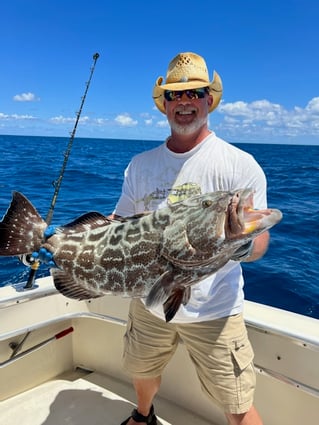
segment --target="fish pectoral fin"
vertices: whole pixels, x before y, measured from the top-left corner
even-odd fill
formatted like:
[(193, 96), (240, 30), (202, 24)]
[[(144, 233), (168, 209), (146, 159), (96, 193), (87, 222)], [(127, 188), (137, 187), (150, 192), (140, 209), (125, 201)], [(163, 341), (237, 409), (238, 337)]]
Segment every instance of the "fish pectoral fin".
[(82, 287), (77, 283), (73, 279), (73, 278), (63, 271), (55, 269), (52, 269), (51, 272), (56, 289), (63, 295), (69, 298), (80, 300), (90, 299), (95, 298), (102, 296), (102, 294), (98, 295), (92, 291)]
[(182, 275), (176, 276), (176, 272), (173, 270), (169, 270), (162, 274), (160, 278), (153, 286), (146, 299), (146, 306), (151, 307), (159, 304), (163, 304), (163, 306), (166, 322), (168, 322), (173, 319), (181, 304), (186, 305), (190, 299), (191, 291), (191, 286), (184, 286), (182, 282), (185, 279)]
[(168, 270), (162, 274), (152, 287), (146, 299), (146, 306), (151, 307), (164, 302), (171, 293), (171, 286), (173, 282), (174, 276), (172, 271)]
[(185, 287), (184, 286), (184, 291), (182, 303), (183, 305), (187, 305), (187, 304), (189, 301), (191, 294), (191, 287), (189, 286)]
[(190, 296), (190, 287), (177, 287), (172, 291), (170, 296), (168, 298), (163, 305), (163, 306), (166, 322), (168, 322), (172, 320), (177, 312), (181, 304), (182, 304), (186, 305), (189, 300)]

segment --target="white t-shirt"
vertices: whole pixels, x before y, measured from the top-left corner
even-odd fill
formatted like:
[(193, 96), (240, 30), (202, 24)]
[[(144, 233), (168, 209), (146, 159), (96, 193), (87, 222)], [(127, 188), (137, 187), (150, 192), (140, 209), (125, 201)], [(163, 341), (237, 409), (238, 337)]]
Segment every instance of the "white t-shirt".
[[(190, 151), (183, 153), (175, 153), (169, 150), (165, 143), (155, 148), (137, 155), (132, 160), (126, 169), (122, 192), (114, 213), (123, 216), (130, 216), (139, 213), (165, 207), (168, 199), (174, 202), (196, 194), (225, 190), (233, 190), (245, 188), (255, 189), (254, 204), (255, 209), (263, 209), (267, 207), (266, 190), (266, 178), (261, 168), (251, 155), (224, 141), (212, 133)], [(171, 322), (180, 323), (211, 320), (239, 313), (243, 308), (243, 278), (240, 263), (230, 260), (224, 267), (192, 287), (191, 298), (186, 306), (182, 305)], [(163, 307), (160, 305), (150, 309), (152, 313), (164, 320)]]

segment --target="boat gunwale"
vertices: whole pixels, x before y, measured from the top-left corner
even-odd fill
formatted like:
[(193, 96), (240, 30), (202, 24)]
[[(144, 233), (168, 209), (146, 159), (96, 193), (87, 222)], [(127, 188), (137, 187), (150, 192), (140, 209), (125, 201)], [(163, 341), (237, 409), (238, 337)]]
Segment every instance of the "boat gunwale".
[[(79, 319), (92, 319), (99, 320), (124, 327), (126, 326), (126, 320), (111, 316), (98, 313), (86, 312), (78, 312), (76, 313), (68, 313), (55, 318), (51, 318), (50, 320), (38, 322), (37, 324), (23, 328), (21, 328), (14, 332), (8, 332), (0, 335), (0, 342), (15, 337), (19, 336), (27, 332), (32, 332), (39, 329), (42, 329), (48, 326)], [(257, 373), (277, 380), (313, 396), (319, 398), (319, 389), (306, 385), (298, 381), (276, 371), (257, 364), (255, 362), (254, 366)], [(319, 350), (319, 346), (315, 348)], [(256, 331), (256, 327), (253, 327)], [(261, 331), (263, 330), (258, 329), (257, 330)]]
[(105, 321), (123, 326), (126, 326), (126, 321), (122, 319), (112, 316), (102, 314), (98, 313), (88, 312), (78, 312), (74, 313), (69, 313), (61, 315), (55, 318), (51, 318), (48, 320), (39, 322), (34, 325), (24, 327), (17, 330), (4, 333), (0, 334), (0, 342), (6, 340), (10, 338), (16, 337), (27, 332), (32, 332), (36, 330), (45, 328), (46, 326), (53, 325), (59, 323), (83, 318), (96, 319)]
[[(247, 326), (260, 332), (272, 335), (276, 335), (288, 339), (296, 344), (304, 347), (308, 347), (319, 352), (319, 332), (310, 332), (308, 324), (315, 324), (314, 328), (319, 329), (319, 320), (311, 317), (300, 315), (296, 313), (284, 310), (254, 302), (245, 300), (244, 317)], [(37, 279), (38, 285), (33, 289), (23, 290), (25, 284), (21, 284), (10, 287), (4, 287), (0, 288), (0, 297), (2, 290), (7, 289), (7, 292), (17, 291), (19, 294), (8, 294), (0, 299), (0, 310), (38, 299), (48, 297), (53, 295), (57, 296), (61, 296), (52, 283), (52, 276)], [(289, 327), (281, 324), (277, 319), (276, 323), (272, 318), (273, 313), (279, 314), (293, 320), (300, 322), (306, 322), (302, 330), (296, 330), (289, 321)], [(79, 313), (68, 313), (72, 316)], [(111, 316), (99, 314), (107, 318)], [(105, 295), (106, 298), (115, 295)], [(307, 330), (307, 335), (301, 333)], [(93, 300), (87, 300), (88, 303), (95, 301)], [(122, 319), (120, 320), (125, 323), (127, 321)], [(117, 320), (114, 316), (113, 320)], [(0, 334), (0, 340), (2, 339)]]

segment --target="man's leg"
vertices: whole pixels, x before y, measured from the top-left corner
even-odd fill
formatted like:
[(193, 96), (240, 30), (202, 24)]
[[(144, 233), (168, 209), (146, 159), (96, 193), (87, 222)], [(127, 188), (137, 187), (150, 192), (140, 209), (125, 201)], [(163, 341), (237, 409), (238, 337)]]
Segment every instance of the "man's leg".
[(225, 412), (230, 425), (256, 425), (262, 425), (262, 421), (253, 405), (253, 401), (256, 379), (253, 363), (253, 351), (248, 338), (243, 316), (240, 314), (206, 322), (177, 325), (178, 331), (187, 348), (191, 358), (195, 364), (198, 376), (201, 382), (203, 391)]
[[(134, 298), (131, 302), (126, 333), (124, 337), (124, 342), (123, 365), (133, 378), (133, 385), (136, 393), (137, 403), (137, 413), (142, 416), (149, 416), (153, 400), (160, 387), (162, 372), (176, 350), (178, 343), (178, 336), (174, 324), (168, 324), (151, 314), (140, 300)], [(132, 417), (127, 421), (122, 422), (128, 425), (134, 425), (137, 423)], [(139, 417), (136, 414), (132, 416)]]
[(263, 423), (255, 407), (253, 405), (246, 413), (242, 414), (226, 414), (226, 417), (229, 423), (229, 425), (263, 425)]
[[(133, 385), (136, 393), (137, 399), (137, 411), (142, 415), (147, 417), (149, 415), (153, 400), (160, 387), (161, 379), (160, 376), (155, 378), (147, 378), (143, 379), (137, 378), (133, 378)], [(135, 425), (137, 424), (132, 417), (131, 417), (127, 425)], [(143, 423), (138, 424), (140, 425)]]

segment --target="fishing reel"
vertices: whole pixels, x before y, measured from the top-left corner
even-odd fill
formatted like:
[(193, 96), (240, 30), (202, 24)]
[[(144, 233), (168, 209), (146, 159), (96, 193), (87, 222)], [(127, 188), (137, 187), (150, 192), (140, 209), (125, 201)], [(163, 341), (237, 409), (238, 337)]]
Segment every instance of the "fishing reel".
[(33, 254), (23, 254), (19, 256), (18, 257), (18, 258), (24, 265), (28, 267), (32, 267), (36, 262), (37, 260), (31, 255)]
[(37, 269), (40, 263), (44, 264), (49, 267), (57, 267), (55, 263), (53, 258), (53, 254), (45, 248), (41, 247), (38, 252), (34, 252), (31, 254), (25, 254), (21, 255), (18, 257), (21, 262), (25, 265), (32, 268), (33, 269)]

